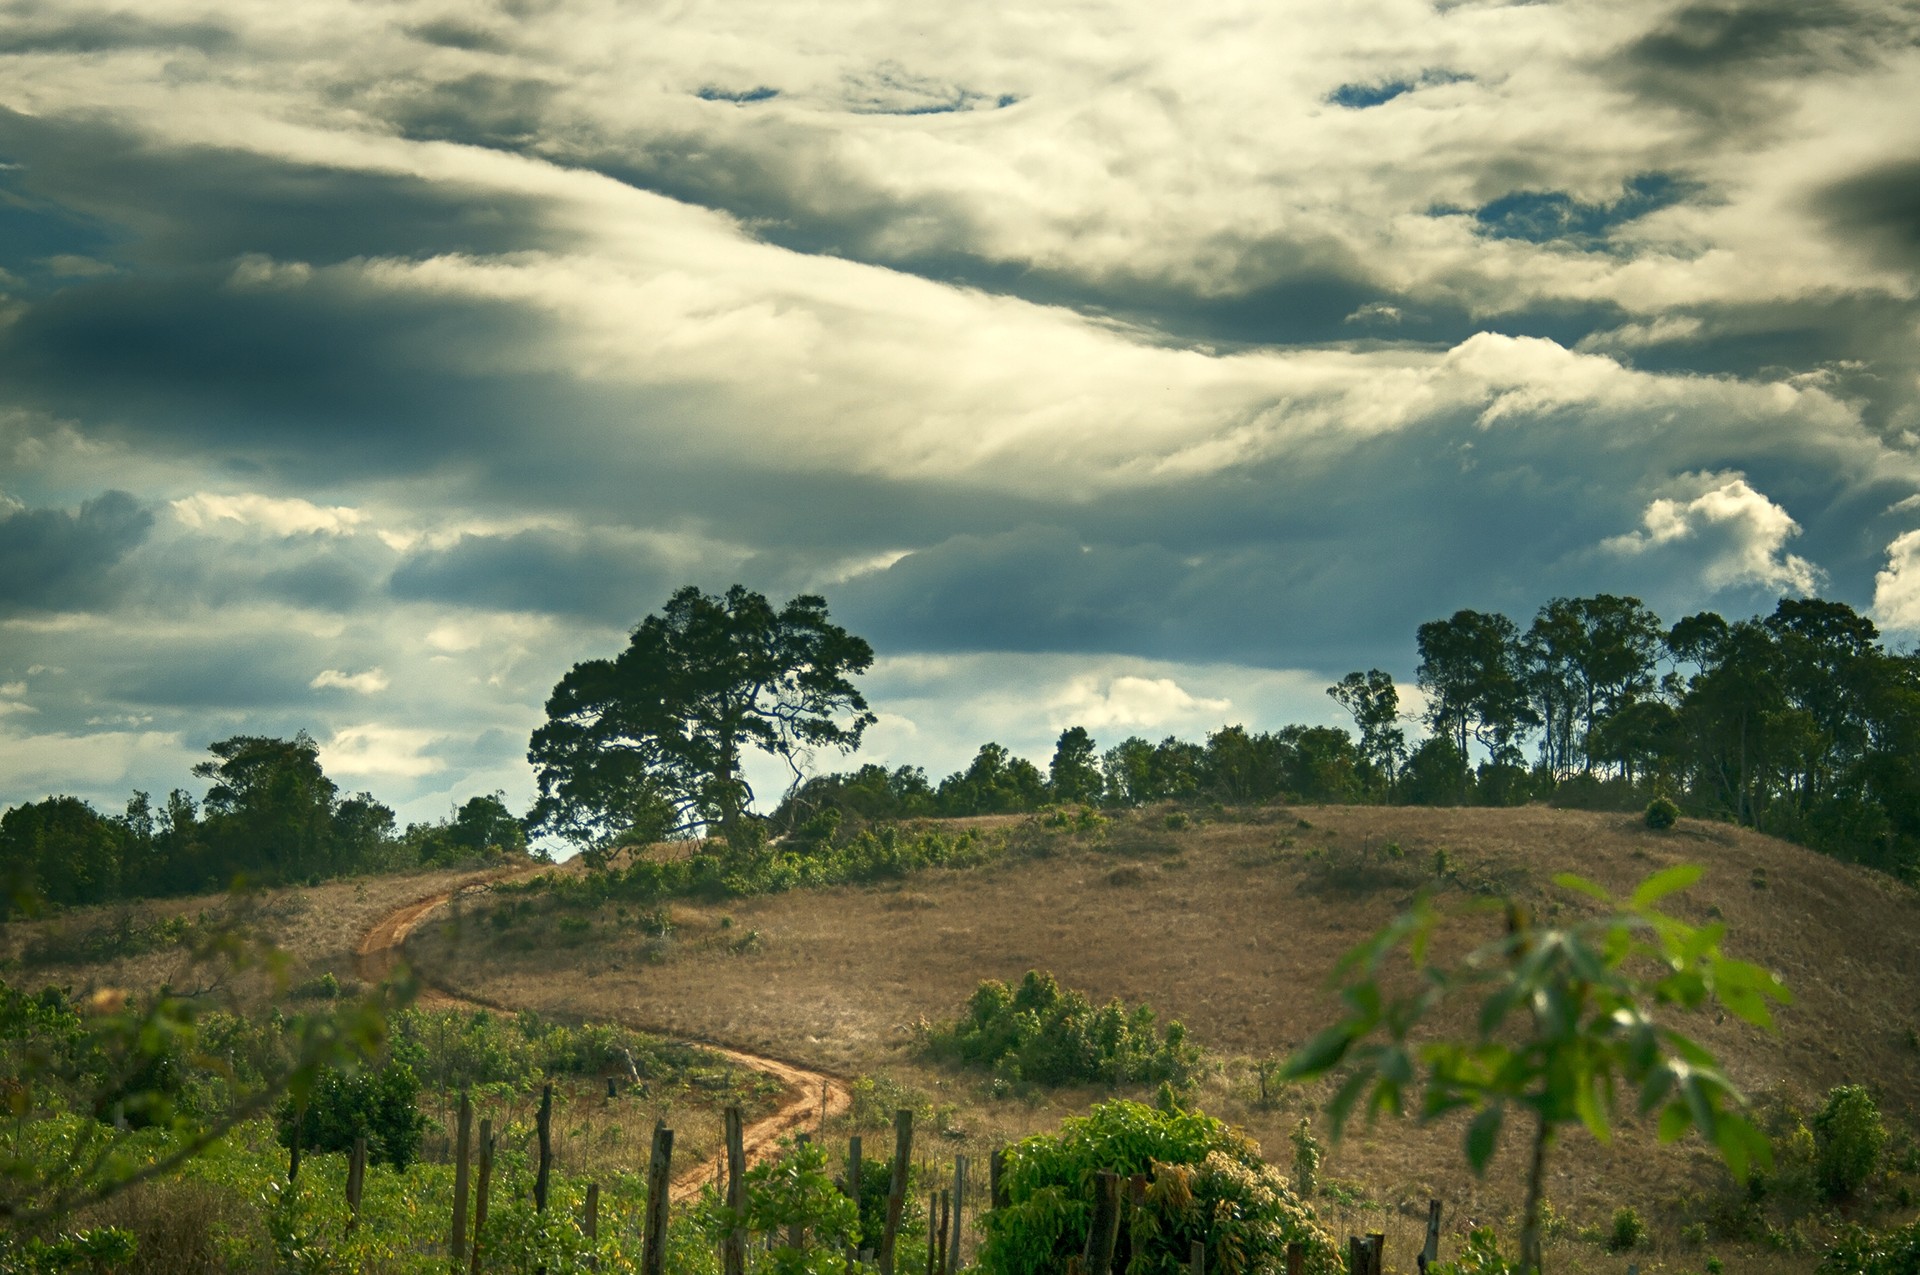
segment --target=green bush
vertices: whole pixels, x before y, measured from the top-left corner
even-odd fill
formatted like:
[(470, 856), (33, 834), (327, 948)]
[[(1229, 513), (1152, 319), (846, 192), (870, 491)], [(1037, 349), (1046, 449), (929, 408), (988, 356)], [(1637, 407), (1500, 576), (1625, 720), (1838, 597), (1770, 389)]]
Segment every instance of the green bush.
[(1122, 1243), (1131, 1250), (1130, 1275), (1184, 1275), (1194, 1242), (1206, 1245), (1208, 1269), (1254, 1271), (1280, 1269), (1290, 1240), (1306, 1245), (1308, 1272), (1331, 1275), (1338, 1269), (1333, 1240), (1277, 1172), (1262, 1162), (1252, 1140), (1199, 1112), (1164, 1111), (1133, 1102), (1115, 1101), (1097, 1105), (1087, 1116), (1064, 1120), (1058, 1133), (1031, 1136), (1008, 1150), (1003, 1180), (1009, 1204), (981, 1216), (985, 1238), (975, 1260), (981, 1275), (1035, 1275), (1063, 1270), (1084, 1249), (1091, 1220), (1097, 1171), (1151, 1175), (1144, 1205), (1131, 1211), (1132, 1223)]
[(1824, 1255), (1818, 1269), (1821, 1275), (1909, 1275), (1920, 1270), (1920, 1220), (1890, 1231), (1877, 1233), (1856, 1225), (1846, 1227)]
[(1654, 797), (1645, 809), (1644, 818), (1647, 827), (1656, 830), (1664, 830), (1673, 827), (1680, 815), (1680, 810), (1677, 804), (1665, 796)]
[(283, 1100), (276, 1114), (278, 1141), (291, 1148), (297, 1125), (303, 1147), (312, 1152), (349, 1152), (357, 1135), (368, 1138), (368, 1160), (403, 1170), (416, 1158), (426, 1121), (418, 1109), (419, 1084), (410, 1066), (394, 1060), (376, 1069), (365, 1069), (346, 1074), (335, 1071), (322, 1072), (301, 1103), (291, 1096)]
[(1817, 1182), (1828, 1199), (1836, 1201), (1853, 1197), (1867, 1181), (1877, 1165), (1888, 1136), (1874, 1100), (1863, 1086), (1851, 1085), (1832, 1088), (1821, 1111), (1813, 1119)]
[(1303, 1117), (1289, 1135), (1294, 1149), (1293, 1164), (1295, 1189), (1302, 1200), (1311, 1201), (1317, 1193), (1319, 1169), (1323, 1159), (1323, 1147), (1312, 1130), (1310, 1121)]
[(1468, 1241), (1458, 1257), (1450, 1261), (1441, 1261), (1427, 1268), (1429, 1275), (1518, 1275), (1519, 1268), (1517, 1264), (1508, 1260), (1500, 1251), (1495, 1233), (1491, 1227), (1481, 1227), (1470, 1230)]
[(1005, 1080), (1048, 1085), (1083, 1083), (1127, 1084), (1169, 1082), (1183, 1087), (1192, 1083), (1202, 1065), (1203, 1053), (1177, 1021), (1158, 1034), (1152, 1009), (1144, 1005), (1130, 1009), (1116, 999), (1097, 1010), (1081, 992), (1061, 988), (1050, 974), (1029, 970), (1017, 991), (994, 979), (981, 982), (970, 999), (966, 1014), (950, 1027), (933, 1031), (928, 1039), (931, 1053), (990, 1068)]
[(1644, 1243), (1647, 1233), (1645, 1223), (1635, 1209), (1630, 1206), (1623, 1206), (1614, 1213), (1607, 1241), (1608, 1251), (1619, 1252), (1634, 1249)]

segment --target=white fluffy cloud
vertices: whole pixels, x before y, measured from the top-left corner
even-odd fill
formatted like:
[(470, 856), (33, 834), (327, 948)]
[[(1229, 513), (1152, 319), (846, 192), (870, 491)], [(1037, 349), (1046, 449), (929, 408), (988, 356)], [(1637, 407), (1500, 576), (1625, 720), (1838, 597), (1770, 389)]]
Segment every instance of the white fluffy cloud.
[(308, 684), (311, 689), (337, 688), (364, 694), (372, 694), (387, 690), (391, 681), (381, 668), (375, 667), (358, 673), (348, 673), (342, 670), (328, 669), (317, 674)]
[(1746, 585), (1811, 595), (1819, 586), (1822, 572), (1804, 558), (1784, 551), (1787, 541), (1802, 531), (1788, 512), (1751, 486), (1741, 474), (1701, 474), (1688, 475), (1675, 484), (1693, 494), (1656, 498), (1645, 509), (1642, 529), (1608, 539), (1602, 547), (1622, 556), (1639, 556), (1662, 550), (1684, 554), (1697, 563), (1700, 582), (1713, 592)]
[(364, 724), (336, 730), (320, 749), (320, 761), (330, 774), (355, 778), (389, 780), (412, 779), (435, 773), (446, 767), (440, 758), (424, 755), (425, 751), (445, 737), (440, 733), (423, 729)]
[(1903, 533), (1887, 545), (1887, 566), (1876, 574), (1872, 611), (1880, 625), (1887, 629), (1909, 633), (1920, 633), (1920, 530)]
[(225, 494), (201, 492), (170, 502), (177, 519), (190, 528), (203, 530), (226, 522), (254, 528), (278, 536), (350, 534), (366, 517), (359, 509), (344, 506), (322, 507), (300, 498), (272, 497), (256, 493)]
[(1158, 729), (1175, 723), (1191, 728), (1196, 722), (1208, 727), (1217, 725), (1232, 708), (1230, 699), (1197, 697), (1169, 677), (1153, 678), (1124, 674), (1104, 679), (1097, 675), (1081, 675), (1049, 702), (1052, 721), (1057, 726), (1083, 725), (1094, 731), (1115, 728)]

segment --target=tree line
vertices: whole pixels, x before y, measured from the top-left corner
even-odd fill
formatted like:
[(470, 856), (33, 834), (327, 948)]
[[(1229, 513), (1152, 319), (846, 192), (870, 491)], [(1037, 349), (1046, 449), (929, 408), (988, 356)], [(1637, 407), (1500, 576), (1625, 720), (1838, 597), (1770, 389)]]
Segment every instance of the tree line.
[(1102, 751), (1083, 726), (1062, 731), (1047, 770), (993, 742), (983, 745), (969, 766), (934, 783), (920, 766), (869, 766), (811, 778), (791, 792), (771, 819), (775, 832), (790, 831), (828, 807), (866, 821), (1023, 812), (1061, 801), (1121, 808), (1159, 802), (1269, 802), (1517, 805), (1532, 802), (1626, 809), (1665, 795), (1693, 815), (1733, 821), (1910, 878), (1920, 875), (1920, 657), (1887, 649), (1872, 622), (1841, 602), (1786, 598), (1768, 615), (1733, 621), (1708, 611), (1666, 625), (1636, 597), (1601, 595), (1550, 600), (1525, 630), (1504, 614), (1467, 610), (1418, 626), (1420, 709), (1406, 712), (1393, 677), (1378, 669), (1352, 672), (1327, 690), (1354, 720), (1355, 730), (1292, 724), (1267, 733), (1229, 725), (1198, 741), (1130, 737)]
[(22, 897), (73, 905), (228, 888), (238, 878), (257, 885), (310, 882), (359, 873), (459, 863), (491, 854), (526, 851), (525, 831), (497, 794), (472, 797), (447, 819), (397, 829), (394, 812), (367, 792), (344, 794), (324, 773), (316, 743), (303, 731), (291, 740), (239, 735), (210, 745), (211, 758), (194, 767), (193, 775), (210, 782), (201, 798), (176, 788), (156, 807), (149, 793), (136, 790), (120, 815), (104, 815), (76, 796), (56, 796), (15, 806), (0, 818), (0, 911)]

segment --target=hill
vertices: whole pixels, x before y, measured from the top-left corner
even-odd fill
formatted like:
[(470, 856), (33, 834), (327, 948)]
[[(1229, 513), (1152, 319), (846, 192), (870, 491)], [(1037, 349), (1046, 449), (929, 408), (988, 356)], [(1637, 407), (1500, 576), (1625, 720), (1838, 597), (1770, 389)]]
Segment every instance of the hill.
[[(1920, 895), (1884, 877), (1739, 828), (1690, 821), (1656, 833), (1635, 816), (1548, 809), (1275, 808), (1187, 824), (1163, 811), (1126, 815), (1095, 831), (1046, 830), (1039, 819), (1011, 827), (1018, 849), (985, 868), (926, 871), (901, 881), (656, 909), (545, 910), (525, 899), (416, 936), (410, 951), (433, 976), (492, 1001), (590, 1017), (617, 1015), (681, 1035), (733, 1043), (847, 1075), (883, 1075), (943, 1106), (957, 1144), (983, 1152), (992, 1142), (1050, 1125), (1101, 1095), (1088, 1091), (997, 1097), (985, 1078), (921, 1061), (916, 1024), (954, 1017), (977, 982), (1043, 968), (1097, 1000), (1146, 1001), (1228, 1062), (1198, 1095), (1200, 1106), (1245, 1126), (1284, 1164), (1287, 1133), (1312, 1103), (1302, 1094), (1260, 1097), (1257, 1061), (1279, 1057), (1337, 1013), (1323, 982), (1336, 957), (1437, 879), (1454, 900), (1509, 893), (1543, 913), (1579, 905), (1549, 883), (1555, 872), (1576, 871), (1618, 891), (1671, 863), (1700, 862), (1707, 875), (1674, 909), (1691, 921), (1725, 920), (1731, 953), (1776, 970), (1797, 996), (1769, 1036), (1730, 1019), (1690, 1024), (1744, 1088), (1778, 1111), (1809, 1109), (1833, 1084), (1869, 1083), (1892, 1121), (1911, 1127), (1920, 1115), (1920, 958), (1913, 946)], [(1502, 1219), (1516, 1208), (1517, 1152), (1509, 1146), (1483, 1183), (1463, 1170), (1456, 1129), (1387, 1124), (1355, 1131), (1330, 1155), (1329, 1170), (1393, 1219), (1397, 1251), (1406, 1254), (1430, 1194), (1444, 1200), (1450, 1219)], [(1560, 1156), (1550, 1199), (1569, 1229), (1604, 1226), (1618, 1205), (1633, 1205), (1671, 1239), (1732, 1189), (1714, 1160), (1694, 1142), (1658, 1147), (1646, 1130), (1631, 1129), (1606, 1148), (1577, 1134)]]

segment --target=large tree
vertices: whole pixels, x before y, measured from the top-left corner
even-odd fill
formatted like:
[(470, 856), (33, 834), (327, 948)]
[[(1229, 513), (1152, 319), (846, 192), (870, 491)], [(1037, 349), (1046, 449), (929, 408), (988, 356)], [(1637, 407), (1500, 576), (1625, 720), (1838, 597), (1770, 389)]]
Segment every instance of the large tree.
[(753, 793), (743, 771), (743, 754), (755, 748), (783, 759), (799, 781), (810, 750), (823, 746), (851, 752), (875, 718), (849, 678), (870, 668), (874, 654), (868, 643), (829, 621), (824, 598), (802, 594), (777, 611), (764, 596), (736, 584), (720, 597), (687, 585), (674, 594), (661, 613), (643, 620), (618, 658), (580, 662), (559, 681), (546, 705), (548, 721), (533, 734), (529, 752), (539, 787), (530, 825), (592, 847), (622, 834), (665, 836), (716, 828), (732, 845), (743, 845)]

